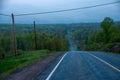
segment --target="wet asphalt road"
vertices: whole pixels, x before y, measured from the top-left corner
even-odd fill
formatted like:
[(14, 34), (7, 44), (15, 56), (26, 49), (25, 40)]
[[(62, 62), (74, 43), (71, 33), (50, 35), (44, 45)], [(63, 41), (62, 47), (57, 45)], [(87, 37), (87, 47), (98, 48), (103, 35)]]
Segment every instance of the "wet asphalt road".
[(49, 65), (44, 72), (38, 75), (35, 79), (36, 80), (120, 80), (120, 55), (107, 53), (101, 52), (93, 52), (77, 51), (71, 51), (69, 52), (68, 52), (64, 55), (60, 57)]

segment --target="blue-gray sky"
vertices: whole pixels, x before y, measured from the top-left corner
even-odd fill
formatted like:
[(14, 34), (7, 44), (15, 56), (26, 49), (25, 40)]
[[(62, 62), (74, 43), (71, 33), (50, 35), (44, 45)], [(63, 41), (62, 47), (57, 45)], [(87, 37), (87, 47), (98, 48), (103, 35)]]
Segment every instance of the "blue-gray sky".
[[(49, 14), (40, 15), (32, 16), (15, 17), (15, 22), (18, 23), (31, 23), (35, 20), (37, 23), (41, 24), (58, 23), (72, 23), (89, 22), (100, 22), (105, 18), (103, 17), (107, 17), (107, 16), (112, 18), (116, 21), (120, 21), (120, 3), (118, 4), (114, 4), (101, 7), (92, 8), (90, 9), (80, 10), (68, 12), (59, 13)], [(100, 4), (108, 3), (118, 1), (116, 0), (1, 0), (0, 5), (0, 13), (10, 14), (12, 13), (16, 14), (27, 13), (33, 13), (42, 12), (58, 10), (67, 9), (82, 7), (89, 6), (93, 5)], [(9, 17), (4, 17), (0, 16), (0, 23), (11, 23), (11, 18)]]

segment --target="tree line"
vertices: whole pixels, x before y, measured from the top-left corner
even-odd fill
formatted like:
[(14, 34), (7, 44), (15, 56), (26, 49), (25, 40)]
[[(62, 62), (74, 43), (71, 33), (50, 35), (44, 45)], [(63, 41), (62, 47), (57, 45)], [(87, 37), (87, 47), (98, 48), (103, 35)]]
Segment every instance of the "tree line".
[[(52, 35), (48, 33), (44, 32), (39, 32), (35, 35), (37, 35), (37, 50), (41, 50), (45, 49), (51, 51), (63, 51), (68, 50), (68, 41), (66, 36), (64, 36), (57, 34)], [(26, 33), (28, 34), (23, 33), (21, 34), (17, 34), (16, 38), (17, 42), (17, 53), (19, 56), (19, 52), (22, 51), (29, 51), (36, 50), (35, 46), (35, 42), (34, 33)], [(13, 42), (11, 37), (5, 34), (3, 34), (0, 38), (0, 56), (1, 58), (5, 58), (5, 56), (14, 55), (12, 51), (13, 49), (13, 45), (12, 41)]]
[(107, 51), (111, 52), (120, 53), (120, 24), (119, 22), (115, 22), (112, 18), (108, 17), (107, 17), (99, 24), (100, 26), (101, 27), (95, 26), (97, 27), (92, 26), (94, 27), (87, 27), (81, 28), (77, 30), (73, 31), (73, 38), (74, 42), (76, 45), (78, 50), (89, 50), (94, 51), (92, 50), (99, 51)]
[(108, 17), (106, 17), (101, 23), (101, 30), (97, 32), (96, 32), (88, 37), (88, 46), (89, 44), (88, 50), (97, 50), (108, 51), (113, 52), (120, 53), (120, 26), (117, 26), (112, 18)]

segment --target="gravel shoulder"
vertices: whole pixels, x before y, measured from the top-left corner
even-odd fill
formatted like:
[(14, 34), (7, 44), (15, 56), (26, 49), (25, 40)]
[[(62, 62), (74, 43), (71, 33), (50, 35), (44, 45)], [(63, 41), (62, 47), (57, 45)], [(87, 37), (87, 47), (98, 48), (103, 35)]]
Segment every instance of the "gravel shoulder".
[(47, 56), (43, 59), (36, 62), (21, 69), (15, 71), (8, 76), (3, 79), (0, 79), (1, 80), (33, 80), (36, 76), (37, 75), (43, 72), (45, 69), (49, 64), (60, 56), (64, 54), (66, 52), (61, 52), (57, 53), (53, 55), (49, 55)]

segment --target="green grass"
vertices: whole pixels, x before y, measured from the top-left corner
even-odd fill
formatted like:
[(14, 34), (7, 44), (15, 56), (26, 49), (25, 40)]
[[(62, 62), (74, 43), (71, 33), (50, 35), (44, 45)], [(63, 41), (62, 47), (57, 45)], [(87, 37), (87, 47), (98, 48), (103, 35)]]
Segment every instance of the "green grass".
[[(39, 60), (43, 58), (49, 54), (49, 51), (45, 50), (40, 50), (36, 51), (23, 51), (20, 53), (22, 54), (17, 57), (12, 56), (14, 57), (8, 57), (4, 59), (0, 59), (0, 78), (5, 77), (5, 76), (10, 74), (12, 72), (23, 67), (28, 65)], [(55, 53), (56, 52), (52, 52), (51, 54)]]

